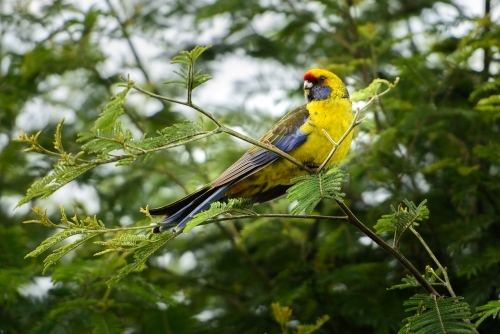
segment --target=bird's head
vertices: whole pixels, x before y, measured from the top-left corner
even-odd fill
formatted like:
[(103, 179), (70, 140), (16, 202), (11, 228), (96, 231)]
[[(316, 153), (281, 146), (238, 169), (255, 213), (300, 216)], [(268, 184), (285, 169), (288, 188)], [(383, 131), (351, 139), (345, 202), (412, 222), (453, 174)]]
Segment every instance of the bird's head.
[(305, 73), (304, 78), (304, 92), (307, 103), (308, 102), (324, 100), (328, 98), (338, 99), (343, 98), (349, 98), (348, 92), (344, 84), (341, 79), (331, 72), (323, 69), (312, 69)]

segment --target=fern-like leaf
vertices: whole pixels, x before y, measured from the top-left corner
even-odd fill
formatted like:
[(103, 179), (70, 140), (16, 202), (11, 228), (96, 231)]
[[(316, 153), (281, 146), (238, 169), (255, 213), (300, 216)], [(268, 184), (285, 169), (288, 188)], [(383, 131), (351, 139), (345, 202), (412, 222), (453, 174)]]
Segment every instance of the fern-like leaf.
[(195, 46), (195, 48), (190, 51), (180, 51), (178, 55), (173, 58), (171, 62), (173, 64), (180, 64), (185, 66), (180, 69), (180, 71), (173, 71), (182, 79), (178, 80), (172, 80), (164, 82), (165, 85), (171, 84), (180, 86), (190, 91), (202, 84), (211, 79), (209, 75), (201, 73), (201, 71), (199, 70), (195, 72), (194, 69), (194, 64), (198, 57), (204, 52), (212, 46)]
[(481, 95), (490, 94), (497, 92), (500, 88), (500, 81), (487, 81), (474, 86), (474, 91), (470, 94), (469, 99), (469, 101), (473, 102), (477, 100), (478, 100)]
[(52, 319), (57, 319), (67, 314), (76, 311), (74, 310), (90, 309), (94, 307), (99, 303), (99, 300), (91, 298), (78, 298), (70, 300), (61, 301), (50, 310), (49, 315)]
[(123, 131), (120, 120), (116, 120), (115, 124), (110, 128), (105, 130), (99, 129), (88, 132), (79, 133), (78, 136), (77, 142), (87, 142), (82, 145), (82, 149), (88, 154), (94, 153), (107, 154), (114, 150), (121, 149), (127, 150), (126, 144), (133, 142), (133, 136), (130, 130)]
[(95, 166), (89, 165), (75, 166), (55, 165), (53, 173), (42, 178), (31, 185), (26, 194), (17, 204), (16, 208), (28, 202), (32, 199), (36, 197), (46, 198), (52, 194), (57, 190), (82, 174), (94, 167)]
[(94, 124), (92, 130), (104, 130), (111, 129), (115, 124), (117, 119), (120, 115), (124, 113), (123, 105), (126, 101), (126, 97), (128, 93), (132, 87), (129, 83), (126, 88), (126, 89), (111, 97), (111, 101), (105, 106), (103, 110), (99, 115)]
[(469, 305), (462, 301), (463, 297), (456, 297), (448, 298), (429, 295), (418, 294), (403, 303), (408, 307), (405, 312), (415, 312), (415, 315), (404, 319), (407, 323), (399, 332), (399, 334), (433, 334), (470, 333), (475, 326), (468, 321), (471, 315)]
[(106, 249), (100, 252), (94, 254), (94, 256), (102, 255), (106, 253), (113, 252), (117, 252), (132, 251), (140, 247), (143, 242), (148, 242), (148, 236), (144, 235), (136, 235), (125, 233), (119, 235), (116, 237), (106, 241), (97, 241), (93, 243), (97, 244), (102, 245), (106, 247)]
[(58, 152), (62, 154), (65, 153), (62, 142), (62, 127), (64, 123), (65, 119), (63, 118), (58, 124), (56, 128), (56, 131), (54, 137), (54, 147)]
[(497, 318), (500, 312), (500, 300), (493, 300), (495, 301), (490, 301), (485, 305), (480, 306), (476, 307), (476, 312), (480, 312), (473, 316), (473, 318), (480, 318), (475, 322), (476, 326), (479, 326), (486, 318), (490, 317)]
[[(99, 220), (94, 216), (93, 218), (87, 217), (84, 219), (78, 219), (76, 215), (69, 220), (62, 206), (60, 206), (61, 215), (61, 219), (64, 229), (46, 239), (34, 250), (25, 256), (25, 258), (38, 256), (53, 246), (74, 235), (83, 234), (81, 238), (67, 245), (65, 245), (54, 250), (44, 261), (44, 268), (43, 272), (45, 272), (47, 268), (54, 264), (61, 258), (68, 253), (87, 241), (98, 235), (106, 232), (103, 222)], [(62, 228), (48, 219), (46, 212), (42, 212), (38, 207), (33, 208), (33, 212), (39, 216), (40, 220), (32, 220), (24, 223), (35, 223), (50, 227)]]
[(120, 320), (114, 313), (108, 312), (102, 313), (95, 313), (90, 317), (90, 321), (92, 326), (92, 334), (120, 334), (124, 332), (123, 326)]
[[(414, 276), (410, 275), (406, 275), (406, 277), (402, 278), (403, 283), (401, 284), (397, 284), (392, 286), (387, 290), (400, 289), (420, 287), (421, 285), (416, 279)], [(438, 269), (434, 271), (430, 266), (427, 266), (426, 269), (425, 276), (423, 276), (429, 283), (434, 284), (438, 284), (442, 285), (442, 283), (436, 283), (436, 281), (441, 274), (442, 274), (442, 270)]]
[(233, 199), (229, 199), (227, 203), (216, 202), (211, 204), (210, 208), (207, 210), (199, 213), (194, 216), (192, 220), (189, 221), (184, 229), (184, 233), (188, 233), (192, 229), (197, 226), (209, 219), (216, 217), (222, 214), (232, 213), (253, 214), (253, 211), (247, 210), (253, 205), (250, 199), (244, 199), (237, 198)]
[(165, 128), (159, 131), (158, 132), (158, 136), (149, 138), (144, 138), (139, 141), (136, 145), (141, 149), (145, 150), (149, 150), (157, 148), (162, 147), (169, 144), (196, 136), (204, 133), (201, 124), (185, 121), (185, 122), (174, 124), (173, 126)]
[(23, 223), (26, 224), (37, 224), (53, 228), (59, 228), (59, 226), (53, 223), (48, 217), (46, 213), (46, 210), (42, 212), (39, 206), (36, 207), (32, 208), (33, 212), (40, 217), (40, 219), (24, 221)]
[(325, 198), (336, 199), (334, 200), (342, 201), (345, 194), (340, 192), (341, 184), (347, 179), (347, 173), (340, 169), (337, 164), (336, 164), (316, 174), (298, 177), (291, 180), (293, 182), (298, 182), (287, 190), (287, 199), (291, 202), (298, 201), (298, 203), (291, 211), (292, 214), (296, 215), (304, 211), (307, 214), (311, 213), (312, 211), (321, 200)]
[(428, 218), (429, 214), (429, 211), (425, 205), (426, 200), (422, 201), (417, 207), (412, 201), (404, 200), (403, 202), (406, 206), (399, 205), (397, 210), (391, 204), (391, 209), (394, 213), (387, 215), (383, 215), (381, 219), (378, 220), (374, 227), (378, 235), (379, 234), (385, 232), (401, 231), (405, 229), (410, 225), (418, 221)]
[(147, 260), (152, 254), (162, 247), (181, 233), (180, 230), (179, 232), (167, 233), (154, 234), (151, 238), (146, 241), (141, 242), (138, 246), (136, 251), (133, 257), (133, 262), (122, 268), (118, 273), (118, 274), (110, 278), (107, 282), (108, 286), (112, 286), (115, 285), (131, 272), (136, 269), (139, 269)]
[[(84, 243), (100, 234), (104, 233), (105, 231), (100, 232), (90, 233), (85, 234), (77, 240), (67, 245), (58, 248), (54, 250), (52, 254), (48, 255), (43, 261), (44, 265), (43, 273), (45, 273), (48, 268), (53, 265), (65, 255), (76, 248)], [(72, 231), (73, 230), (67, 230), (63, 232)], [(74, 233), (71, 235), (80, 234), (78, 233)], [(77, 230), (79, 229), (74, 229)]]
[(401, 284), (397, 284), (392, 286), (387, 290), (400, 289), (411, 288), (420, 287), (421, 285), (416, 279), (416, 278), (411, 275), (406, 275), (406, 277), (402, 278), (403, 283)]
[(272, 303), (271, 306), (274, 318), (281, 328), (283, 333), (287, 332), (288, 323), (291, 317), (292, 313), (292, 311), (290, 307), (286, 306), (281, 306), (279, 302), (275, 303)]
[(297, 328), (296, 334), (310, 334), (316, 331), (322, 327), (330, 318), (328, 315), (323, 315), (322, 317), (318, 318), (315, 324), (307, 325), (308, 324), (300, 325)]

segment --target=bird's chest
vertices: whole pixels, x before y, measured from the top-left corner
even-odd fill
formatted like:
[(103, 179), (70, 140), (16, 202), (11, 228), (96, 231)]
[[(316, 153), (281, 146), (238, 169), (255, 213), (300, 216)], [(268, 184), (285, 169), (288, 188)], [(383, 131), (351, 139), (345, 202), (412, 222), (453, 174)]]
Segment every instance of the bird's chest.
[[(310, 109), (310, 116), (306, 124), (304, 124), (304, 131), (310, 131), (307, 140), (307, 145), (303, 145), (304, 149), (299, 152), (297, 158), (302, 161), (307, 162), (312, 162), (320, 164), (324, 161), (335, 145), (331, 141), (338, 143), (349, 127), (353, 117), (350, 102), (341, 100), (333, 103), (318, 106)], [(331, 162), (335, 162), (341, 160), (345, 155), (350, 146), (351, 136), (350, 134), (343, 144), (341, 144)]]

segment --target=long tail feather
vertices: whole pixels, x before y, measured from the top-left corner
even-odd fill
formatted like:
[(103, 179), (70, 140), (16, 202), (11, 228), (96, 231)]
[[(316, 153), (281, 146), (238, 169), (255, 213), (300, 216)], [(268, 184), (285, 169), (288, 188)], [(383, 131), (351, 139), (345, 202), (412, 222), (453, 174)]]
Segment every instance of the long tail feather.
[(163, 215), (170, 216), (174, 214), (187, 206), (191, 202), (204, 194), (212, 189), (210, 185), (208, 185), (174, 202), (162, 207), (157, 208), (149, 209), (150, 214), (155, 215)]
[(222, 198), (224, 194), (227, 190), (229, 186), (227, 185), (228, 186), (223, 186), (221, 187), (209, 197), (197, 206), (186, 216), (179, 223), (176, 227), (177, 228), (174, 229), (179, 230), (183, 229), (188, 222), (193, 218), (193, 216), (210, 207), (211, 203), (215, 202)]
[(182, 229), (193, 216), (200, 212), (209, 208), (210, 204), (221, 199), (229, 186), (228, 185), (210, 188), (206, 187), (201, 189), (175, 202), (160, 208), (150, 209), (150, 214), (157, 215), (165, 214), (165, 218), (158, 222), (159, 226), (153, 227), (153, 233), (159, 233), (171, 228), (177, 224), (176, 229)]

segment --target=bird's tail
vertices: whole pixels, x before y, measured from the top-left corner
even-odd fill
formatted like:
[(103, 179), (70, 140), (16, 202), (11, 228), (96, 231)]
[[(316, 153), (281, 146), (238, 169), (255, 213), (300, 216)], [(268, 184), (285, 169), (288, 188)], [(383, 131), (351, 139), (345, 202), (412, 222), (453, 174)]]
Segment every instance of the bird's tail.
[(166, 215), (162, 220), (157, 223), (162, 226), (153, 227), (153, 233), (159, 233), (175, 226), (175, 230), (182, 230), (188, 222), (198, 213), (209, 208), (211, 203), (215, 202), (222, 198), (229, 187), (229, 185), (225, 185), (214, 187), (207, 185), (207, 186), (177, 201), (163, 207), (151, 209), (148, 211), (153, 215)]

